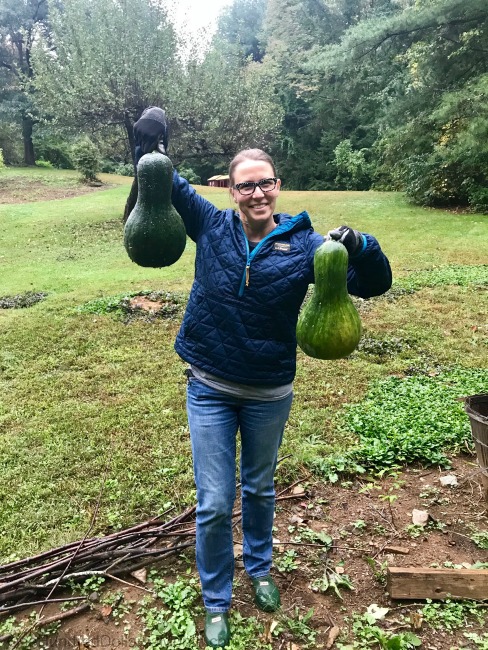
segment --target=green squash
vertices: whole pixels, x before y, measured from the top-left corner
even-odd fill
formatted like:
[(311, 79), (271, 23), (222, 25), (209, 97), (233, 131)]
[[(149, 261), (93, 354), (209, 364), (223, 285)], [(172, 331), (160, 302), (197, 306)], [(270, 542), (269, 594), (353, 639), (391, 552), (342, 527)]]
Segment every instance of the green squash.
[(341, 243), (331, 240), (325, 242), (316, 250), (314, 258), (315, 284), (312, 296), (304, 306), (299, 316), (296, 333), (298, 345), (308, 356), (326, 360), (338, 359), (348, 356), (358, 345), (361, 335), (361, 323), (359, 315), (347, 291), (348, 252)]
[(142, 156), (137, 167), (138, 193), (136, 203), (127, 220), (124, 231), (124, 245), (131, 260), (140, 266), (157, 268), (171, 265), (179, 259), (185, 249), (186, 241), (186, 229), (181, 218), (173, 207), (171, 201), (171, 196), (173, 181), (173, 169), (172, 164), (168, 157), (160, 153), (154, 152)]

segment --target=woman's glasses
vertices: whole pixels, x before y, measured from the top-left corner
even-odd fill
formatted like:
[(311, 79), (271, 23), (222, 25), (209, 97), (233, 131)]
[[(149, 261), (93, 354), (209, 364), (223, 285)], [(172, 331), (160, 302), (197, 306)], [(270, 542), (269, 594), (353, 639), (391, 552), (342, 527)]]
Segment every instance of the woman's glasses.
[(268, 178), (255, 182), (249, 181), (237, 184), (231, 187), (236, 190), (242, 195), (250, 195), (254, 193), (258, 186), (263, 192), (269, 192), (275, 189), (277, 182), (278, 178)]

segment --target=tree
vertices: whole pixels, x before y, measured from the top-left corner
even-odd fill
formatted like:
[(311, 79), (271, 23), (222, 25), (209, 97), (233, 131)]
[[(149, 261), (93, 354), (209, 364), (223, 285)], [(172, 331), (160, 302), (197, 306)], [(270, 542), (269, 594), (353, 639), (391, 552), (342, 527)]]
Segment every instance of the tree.
[(244, 67), (239, 59), (222, 57), (218, 50), (209, 51), (203, 61), (195, 60), (189, 63), (179, 85), (181, 91), (178, 100), (178, 109), (172, 124), (171, 156), (177, 162), (182, 159), (203, 178), (225, 171), (230, 160), (239, 150), (249, 147), (268, 148), (275, 139), (281, 125), (282, 111), (274, 92), (274, 86), (266, 68), (261, 63), (249, 62)]
[(32, 63), (32, 52), (36, 38), (43, 34), (47, 38), (48, 30), (48, 23), (47, 0), (2, 0), (0, 7), (0, 67), (4, 75), (0, 99), (1, 113), (7, 121), (17, 120), (20, 115), (24, 149), (24, 164), (29, 165), (35, 165), (35, 158), (32, 137), (35, 120), (33, 113), (33, 101), (30, 84), (33, 80), (34, 74)]
[(273, 90), (258, 62), (244, 65), (233, 57), (222, 57), (215, 51), (183, 61), (179, 59), (179, 41), (161, 2), (155, 3), (150, 0), (65, 0), (62, 12), (54, 11), (51, 17), (52, 29), (52, 46), (43, 38), (36, 47), (33, 58), (36, 75), (37, 102), (44, 117), (59, 126), (74, 126), (81, 130), (97, 130), (123, 126), (134, 154), (133, 124), (146, 106), (157, 105), (166, 109), (170, 122), (170, 155), (175, 164), (183, 160), (203, 177), (217, 164), (223, 165), (241, 147), (264, 145), (280, 123), (281, 113), (273, 98)]
[(265, 52), (265, 45), (263, 27), (268, 0), (234, 0), (233, 4), (224, 10), (219, 18), (217, 32), (213, 42), (213, 47), (218, 49), (230, 46), (231, 51), (244, 62), (248, 60), (256, 62), (262, 62)]
[(269, 0), (266, 21), (267, 48), (264, 64), (273, 70), (276, 90), (285, 112), (284, 127), (274, 152), (280, 171), (288, 187), (299, 189), (333, 189), (336, 185), (335, 147), (347, 138), (354, 150), (368, 148), (374, 141), (371, 126), (372, 103), (366, 104), (355, 80), (357, 73), (351, 78), (324, 74), (321, 68), (310, 64), (341, 39), (347, 29), (359, 23), (373, 12), (384, 14), (398, 10), (390, 0), (372, 1), (365, 0)]
[(329, 79), (350, 75), (353, 83), (362, 78), (368, 82), (363, 85), (364, 93), (377, 107), (374, 125), (378, 135), (375, 143), (382, 179), (393, 186), (405, 189), (416, 202), (431, 205), (444, 205), (452, 203), (467, 203), (480, 206), (488, 203), (488, 150), (481, 135), (488, 127), (487, 102), (486, 98), (488, 67), (488, 8), (484, 0), (465, 2), (458, 0), (424, 0), (407, 7), (383, 20), (373, 18), (360, 23), (346, 32), (341, 42), (322, 51), (310, 65)]
[(177, 37), (162, 3), (154, 3), (147, 0), (64, 0), (62, 9), (53, 8), (50, 17), (52, 29), (50, 39), (40, 38), (33, 53), (33, 61), (37, 104), (45, 119), (59, 126), (74, 126), (81, 130), (97, 131), (109, 127), (120, 126), (125, 129), (132, 153), (134, 153), (133, 124), (148, 105), (162, 105), (171, 112), (173, 104), (173, 88), (179, 84), (181, 69), (178, 59)]

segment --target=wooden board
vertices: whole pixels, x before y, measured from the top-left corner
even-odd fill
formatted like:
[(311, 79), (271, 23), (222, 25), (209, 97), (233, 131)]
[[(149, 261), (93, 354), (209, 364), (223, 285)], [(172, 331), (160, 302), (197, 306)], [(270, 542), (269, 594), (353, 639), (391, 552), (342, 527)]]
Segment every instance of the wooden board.
[(488, 570), (456, 569), (406, 568), (388, 567), (387, 572), (387, 588), (392, 599), (461, 599), (465, 598), (469, 599), (482, 600), (488, 599)]

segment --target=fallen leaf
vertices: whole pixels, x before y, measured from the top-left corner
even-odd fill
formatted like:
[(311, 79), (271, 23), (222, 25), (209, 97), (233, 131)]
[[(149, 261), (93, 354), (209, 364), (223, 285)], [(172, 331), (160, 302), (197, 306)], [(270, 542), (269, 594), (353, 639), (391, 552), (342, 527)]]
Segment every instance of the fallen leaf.
[(279, 624), (278, 621), (274, 620), (273, 620), (270, 625), (270, 633), (272, 634), (278, 625)]
[(412, 626), (414, 630), (420, 630), (422, 627), (423, 621), (423, 617), (421, 612), (415, 612), (415, 611), (410, 613), (410, 621)]
[(101, 608), (101, 613), (104, 618), (108, 618), (112, 612), (112, 606), (108, 605), (103, 605)]
[(143, 568), (132, 572), (131, 571), (131, 575), (136, 579), (144, 584), (147, 582), (147, 569)]
[(297, 515), (292, 515), (292, 517), (290, 517), (289, 522), (291, 524), (300, 524), (304, 522), (303, 518)]
[(303, 486), (299, 484), (293, 488), (292, 493), (293, 495), (297, 495), (304, 494), (305, 492), (305, 490)]
[(329, 650), (334, 644), (340, 634), (341, 630), (339, 627), (334, 625), (329, 631), (327, 640), (326, 645), (326, 649)]

